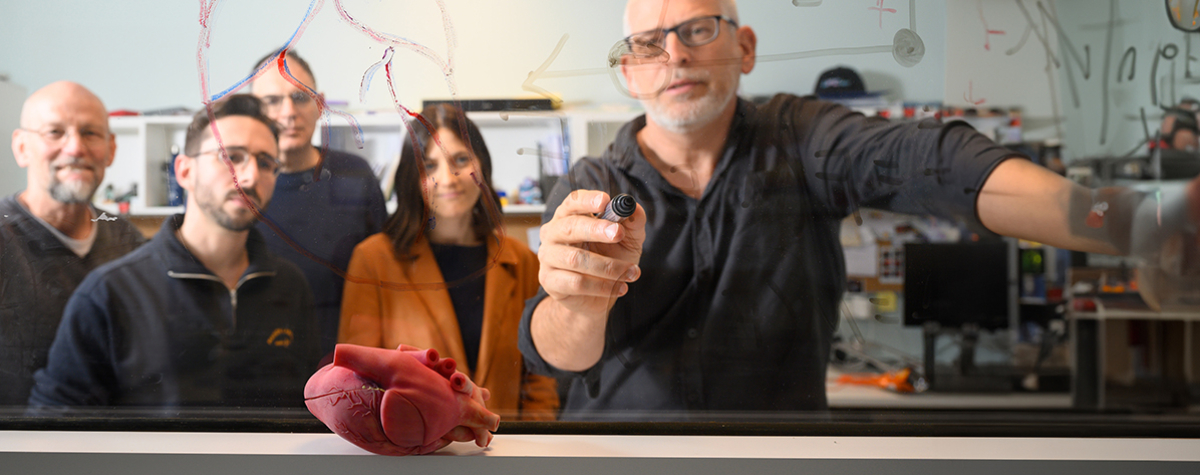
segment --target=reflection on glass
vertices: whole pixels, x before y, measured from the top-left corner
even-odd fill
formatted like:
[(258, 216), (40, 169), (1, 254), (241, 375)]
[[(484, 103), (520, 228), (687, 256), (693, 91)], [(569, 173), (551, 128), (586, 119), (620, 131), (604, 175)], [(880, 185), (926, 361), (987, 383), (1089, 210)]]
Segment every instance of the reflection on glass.
[(609, 52), (609, 72), (614, 84), (622, 92), (634, 98), (646, 98), (656, 96), (666, 89), (670, 82), (673, 68), (669, 64), (669, 55), (657, 45), (647, 44), (635, 49), (628, 40), (622, 40), (615, 44)]

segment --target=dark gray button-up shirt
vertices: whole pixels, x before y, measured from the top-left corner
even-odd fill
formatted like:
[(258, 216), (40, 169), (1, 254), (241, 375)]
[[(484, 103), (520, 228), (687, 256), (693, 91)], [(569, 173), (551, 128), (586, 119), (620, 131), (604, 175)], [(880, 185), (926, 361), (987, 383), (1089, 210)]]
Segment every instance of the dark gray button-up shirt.
[(632, 194), (647, 212), (646, 240), (640, 262), (642, 276), (614, 306), (609, 317), (604, 355), (598, 364), (583, 373), (566, 372), (551, 366), (540, 357), (528, 331), (533, 308), (546, 296), (544, 290), (528, 301), (520, 332), (520, 347), (532, 371), (573, 380), (564, 407), (563, 419), (665, 420), (669, 419), (750, 418), (783, 412), (826, 409), (825, 371), (845, 278), (844, 260), (838, 234), (840, 221), (860, 207), (881, 208), (903, 213), (933, 215), (962, 222), (983, 231), (975, 211), (976, 193), (997, 163), (1014, 154), (965, 126), (930, 121), (897, 123), (867, 118), (842, 106), (805, 97), (780, 94), (761, 107), (740, 100), (724, 150), (711, 181), (698, 201), (677, 190), (648, 162), (637, 145), (636, 134), (646, 124), (643, 116), (626, 125), (602, 158), (580, 160), (550, 194), (544, 222), (573, 189), (589, 189)]

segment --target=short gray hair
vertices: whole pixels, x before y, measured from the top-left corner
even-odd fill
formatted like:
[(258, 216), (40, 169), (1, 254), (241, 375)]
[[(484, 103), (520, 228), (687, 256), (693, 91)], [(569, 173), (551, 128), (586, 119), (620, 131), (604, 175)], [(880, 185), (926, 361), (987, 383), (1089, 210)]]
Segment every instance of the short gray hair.
[[(719, 0), (720, 8), (722, 14), (740, 24), (740, 21), (738, 16), (736, 0)], [(625, 11), (623, 15), (623, 35), (627, 36), (633, 33), (630, 20), (630, 7), (635, 0), (629, 0), (626, 5)]]

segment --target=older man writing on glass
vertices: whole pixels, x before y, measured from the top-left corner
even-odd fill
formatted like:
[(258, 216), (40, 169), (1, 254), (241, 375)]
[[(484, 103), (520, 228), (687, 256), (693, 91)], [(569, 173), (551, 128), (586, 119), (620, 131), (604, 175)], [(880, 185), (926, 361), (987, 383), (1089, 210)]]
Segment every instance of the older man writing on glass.
[[(690, 419), (826, 409), (825, 371), (846, 275), (837, 231), (841, 220), (862, 206), (955, 219), (981, 232), (1015, 236), (1066, 248), (1108, 253), (1149, 254), (1168, 234), (1178, 234), (1192, 222), (1183, 196), (1164, 199), (1160, 226), (1154, 220), (1156, 202), (1130, 190), (1081, 188), (967, 128), (933, 121), (897, 123), (867, 118), (837, 104), (782, 93), (758, 107), (737, 97), (739, 79), (755, 68), (756, 34), (740, 23), (734, 0), (629, 0), (626, 11), (626, 38), (613, 57), (623, 86), (642, 101), (647, 113), (625, 125), (603, 157), (582, 159), (550, 194), (539, 249), (541, 292), (528, 302), (522, 322), (521, 348), (532, 370), (572, 380), (562, 419)], [(594, 218), (617, 193), (631, 193), (640, 204), (633, 216), (619, 223)], [(1109, 209), (1100, 223), (1087, 217), (1097, 202)]]

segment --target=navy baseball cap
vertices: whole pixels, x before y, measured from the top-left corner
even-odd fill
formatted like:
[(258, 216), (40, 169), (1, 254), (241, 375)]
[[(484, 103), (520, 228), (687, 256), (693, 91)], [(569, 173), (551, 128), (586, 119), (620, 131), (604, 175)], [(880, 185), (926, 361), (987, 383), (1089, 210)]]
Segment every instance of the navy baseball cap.
[(814, 94), (821, 98), (838, 99), (847, 99), (871, 97), (876, 97), (882, 94), (881, 92), (868, 92), (860, 75), (853, 69), (846, 67), (837, 67), (825, 71), (820, 75), (814, 89)]

